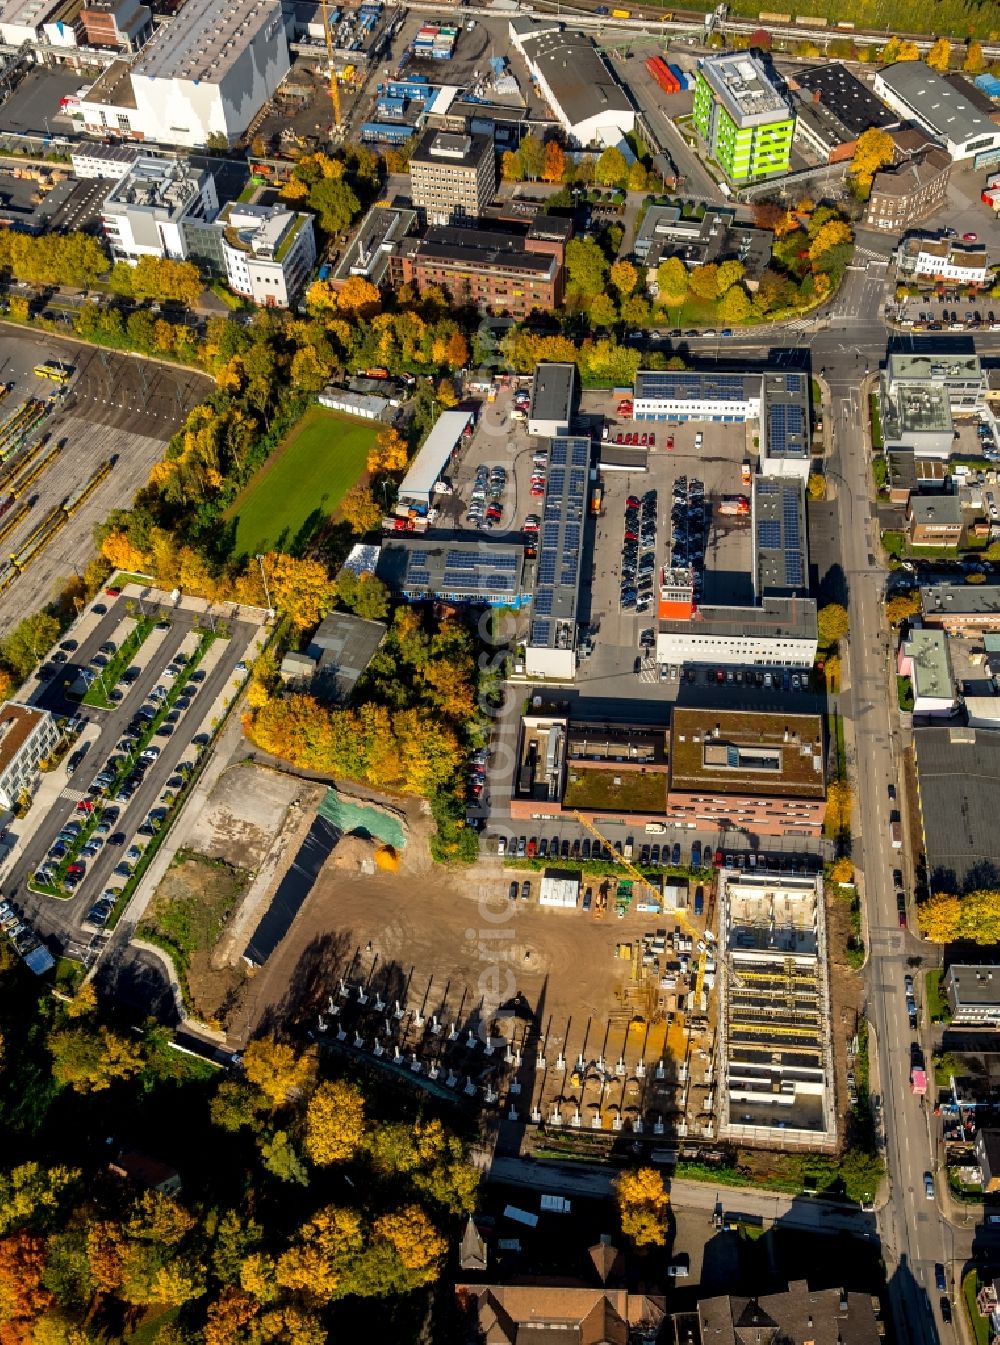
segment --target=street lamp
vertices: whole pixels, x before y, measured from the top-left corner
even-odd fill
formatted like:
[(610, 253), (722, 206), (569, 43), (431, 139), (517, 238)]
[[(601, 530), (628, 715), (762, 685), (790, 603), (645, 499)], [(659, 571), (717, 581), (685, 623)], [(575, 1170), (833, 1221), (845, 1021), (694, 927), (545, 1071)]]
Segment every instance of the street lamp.
[(257, 553), (256, 558), (259, 564), (267, 602), (268, 604), (268, 611), (273, 614), (274, 609), (272, 603), (264, 566), (264, 555), (261, 553)]

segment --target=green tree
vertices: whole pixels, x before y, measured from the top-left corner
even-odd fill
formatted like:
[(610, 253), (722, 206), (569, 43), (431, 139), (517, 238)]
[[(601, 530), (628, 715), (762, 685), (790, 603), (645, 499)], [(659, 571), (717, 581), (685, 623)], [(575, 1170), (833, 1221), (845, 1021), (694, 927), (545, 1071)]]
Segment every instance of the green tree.
[(896, 627), (918, 615), (920, 611), (920, 598), (918, 592), (903, 594), (898, 594), (888, 599), (885, 606), (886, 619), (892, 627)]
[(743, 263), (735, 259), (727, 259), (718, 264), (717, 277), (717, 292), (720, 297), (724, 295), (735, 285), (742, 281), (745, 275), (745, 268)]
[(545, 166), (545, 145), (534, 135), (530, 133), (523, 137), (519, 149), (519, 155), (522, 172), (524, 177), (529, 180), (534, 181), (541, 177)]
[(308, 1172), (286, 1130), (277, 1130), (272, 1137), (261, 1143), (261, 1153), (264, 1165), (270, 1172), (284, 1182), (289, 1182), (304, 1186), (308, 1185), (309, 1179)]
[(591, 323), (594, 327), (602, 327), (606, 328), (614, 325), (618, 318), (618, 314), (613, 299), (607, 293), (599, 293), (594, 297), (589, 307), (589, 315)]
[(346, 182), (323, 178), (310, 187), (308, 199), (309, 208), (315, 213), (321, 230), (328, 236), (338, 235), (346, 230), (361, 210), (361, 204), (352, 188)]
[(741, 285), (737, 284), (727, 290), (720, 302), (719, 314), (721, 319), (729, 323), (744, 323), (750, 315), (751, 309), (750, 299)]
[(686, 298), (689, 284), (689, 274), (682, 260), (676, 257), (672, 257), (660, 263), (657, 270), (658, 301), (671, 307), (681, 306)]
[(566, 248), (567, 288), (569, 292), (584, 298), (590, 298), (605, 292), (609, 270), (607, 261), (600, 247), (591, 239), (571, 239)]
[(44, 657), (59, 636), (60, 626), (57, 618), (43, 609), (22, 619), (0, 644), (0, 658), (11, 671), (17, 681), (24, 681), (34, 668)]
[(609, 146), (602, 153), (598, 159), (595, 170), (596, 181), (603, 186), (612, 187), (626, 184), (628, 173), (628, 165), (624, 156), (617, 147)]

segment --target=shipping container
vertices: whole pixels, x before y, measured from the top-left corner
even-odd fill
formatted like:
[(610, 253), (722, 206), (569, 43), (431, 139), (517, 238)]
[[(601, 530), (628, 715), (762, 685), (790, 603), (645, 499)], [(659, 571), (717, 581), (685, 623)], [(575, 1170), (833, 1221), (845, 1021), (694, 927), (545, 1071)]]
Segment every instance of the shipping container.
[(764, 12), (760, 12), (758, 17), (761, 23), (783, 24), (787, 24), (791, 22), (791, 15), (787, 13)]
[(626, 20), (631, 18), (631, 11), (622, 9), (614, 9), (612, 12), (611, 17), (618, 19), (624, 19)]
[(814, 28), (826, 28), (828, 25), (828, 19), (824, 17), (805, 16), (797, 15), (795, 21), (798, 26), (804, 26)]

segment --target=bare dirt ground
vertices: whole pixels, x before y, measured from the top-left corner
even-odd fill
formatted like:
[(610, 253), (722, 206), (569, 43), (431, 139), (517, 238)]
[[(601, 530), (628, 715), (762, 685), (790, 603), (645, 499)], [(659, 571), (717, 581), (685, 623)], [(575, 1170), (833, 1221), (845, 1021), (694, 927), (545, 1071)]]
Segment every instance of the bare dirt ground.
[(250, 765), (235, 766), (223, 774), (193, 829), (189, 840), (189, 847), (209, 857), (222, 859), (252, 872), (258, 868), (282, 827), (288, 809), (302, 791), (301, 782), (280, 772)]

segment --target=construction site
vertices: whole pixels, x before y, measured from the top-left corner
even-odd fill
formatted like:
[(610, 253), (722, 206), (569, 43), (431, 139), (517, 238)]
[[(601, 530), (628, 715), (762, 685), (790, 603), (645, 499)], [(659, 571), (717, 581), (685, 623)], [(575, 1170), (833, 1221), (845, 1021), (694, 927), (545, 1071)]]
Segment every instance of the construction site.
[(719, 915), (723, 974), (720, 984), (717, 1055), (719, 1079), (718, 1132), (721, 1138), (751, 1146), (835, 1150), (837, 1138), (832, 1031), (822, 876), (776, 878), (722, 870), (719, 875)]

